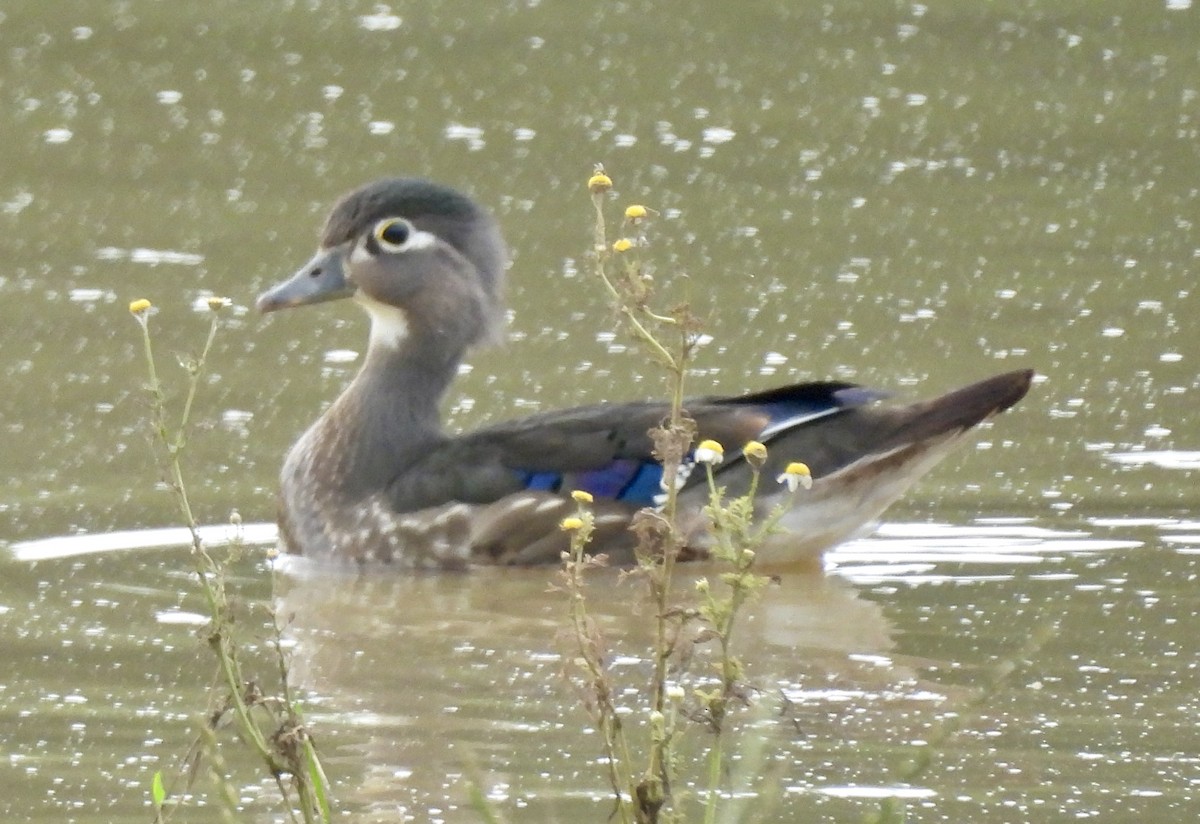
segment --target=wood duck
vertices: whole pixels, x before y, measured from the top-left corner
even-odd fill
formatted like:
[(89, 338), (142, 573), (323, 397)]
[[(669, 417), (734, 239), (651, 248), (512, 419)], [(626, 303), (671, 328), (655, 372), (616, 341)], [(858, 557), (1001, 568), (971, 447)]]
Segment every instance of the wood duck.
[[(496, 340), (503, 316), (501, 298), (507, 255), (497, 223), (487, 210), (455, 189), (420, 179), (388, 178), (363, 186), (338, 200), (325, 224), (316, 255), (290, 278), (257, 298), (262, 313), (346, 297), (358, 301), (371, 319), (369, 345), (362, 368), (343, 393), (291, 448), (282, 470), (278, 520), (282, 550), (316, 558), (445, 570), (479, 564), (528, 565), (558, 561), (569, 540), (559, 523), (576, 512), (573, 489), (592, 493), (596, 528), (591, 549), (625, 561), (631, 558), (630, 518), (661, 495), (662, 475), (647, 432), (664, 418), (665, 405), (652, 402), (608, 403), (537, 414), (454, 436), (443, 431), (438, 408), (469, 347)], [(807, 561), (870, 524), (974, 426), (1024, 397), (1034, 373), (1024, 370), (998, 375), (927, 401), (904, 406), (878, 405), (885, 394), (842, 382), (803, 383), (736, 397), (701, 397), (686, 403), (702, 437), (730, 446), (730, 456), (718, 469), (718, 483), (735, 493), (744, 488), (751, 473), (739, 449), (752, 439), (766, 444), (769, 454), (761, 476), (771, 492), (759, 497), (765, 511), (787, 494), (791, 508), (764, 561)], [(704, 558), (704, 472), (694, 472), (679, 492), (690, 557)], [(772, 483), (790, 461), (804, 461), (811, 471), (812, 489), (793, 492)]]

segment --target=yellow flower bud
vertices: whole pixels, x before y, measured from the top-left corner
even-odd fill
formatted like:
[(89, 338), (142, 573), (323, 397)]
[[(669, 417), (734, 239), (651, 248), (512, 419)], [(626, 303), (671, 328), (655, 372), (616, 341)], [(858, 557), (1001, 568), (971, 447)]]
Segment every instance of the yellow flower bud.
[(628, 206), (625, 210), (625, 218), (632, 221), (640, 220), (647, 216), (647, 210), (645, 206), (635, 204)]
[(597, 170), (589, 179), (587, 184), (589, 192), (593, 194), (602, 194), (610, 190), (613, 184), (611, 179), (601, 170)]
[(613, 249), (615, 252), (622, 253), (630, 250), (635, 245), (633, 241), (627, 238), (621, 238), (614, 242)]
[(144, 298), (132, 301), (129, 305), (129, 311), (134, 314), (138, 314), (150, 309), (152, 305), (150, 301)]
[(560, 523), (560, 529), (564, 531), (573, 531), (581, 529), (584, 524), (582, 519), (578, 517), (572, 516), (563, 519)]
[(584, 504), (591, 504), (594, 500), (593, 495), (586, 491), (577, 489), (571, 492), (571, 496), (576, 502)]
[(757, 441), (749, 441), (743, 448), (743, 454), (747, 459), (760, 465), (767, 457), (767, 449), (765, 445)]

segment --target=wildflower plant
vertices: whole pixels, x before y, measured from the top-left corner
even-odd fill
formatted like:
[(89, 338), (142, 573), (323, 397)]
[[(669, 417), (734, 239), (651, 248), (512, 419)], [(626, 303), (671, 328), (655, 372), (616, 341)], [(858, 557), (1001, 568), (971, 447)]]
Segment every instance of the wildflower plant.
[[(224, 311), (231, 305), (229, 299), (213, 296), (206, 301), (210, 314), (209, 330), (200, 356), (182, 361), (187, 374), (187, 390), (177, 426), (170, 425), (165, 391), (157, 371), (149, 323), (154, 309), (149, 299), (132, 300), (128, 309), (140, 326), (148, 376), (152, 436), (161, 452), (168, 486), (175, 498), (191, 540), (191, 557), (198, 585), (209, 611), (209, 622), (202, 635), (216, 658), (218, 670), (200, 735), (181, 763), (176, 779), (184, 785), (180, 797), (189, 791), (202, 756), (206, 756), (227, 820), (234, 820), (237, 795), (229, 778), (217, 737), (217, 729), (232, 719), (242, 741), (256, 755), (276, 783), (289, 821), (328, 822), (333, 817), (327, 794), (328, 784), (317, 751), (289, 686), (288, 665), (276, 616), (270, 615), (280, 692), (276, 697), (263, 692), (262, 681), (246, 674), (230, 596), (226, 584), (225, 569), (242, 549), (240, 534), (241, 520), (235, 509), (230, 520), (236, 536), (226, 557), (216, 557), (204, 543), (188, 495), (183, 466), (194, 400)], [(166, 822), (179, 807), (161, 771), (154, 772), (149, 791), (157, 822)]]
[[(698, 428), (685, 409), (685, 379), (697, 348), (704, 339), (697, 319), (685, 303), (663, 310), (654, 307), (654, 281), (644, 255), (649, 247), (645, 229), (654, 211), (640, 204), (626, 206), (619, 239), (609, 242), (604, 209), (614, 182), (598, 165), (587, 185), (594, 207), (593, 267), (627, 333), (666, 375), (668, 414), (650, 434), (664, 479), (655, 507), (642, 510), (633, 519), (638, 564), (632, 574), (644, 579), (654, 619), (654, 637), (649, 655), (652, 668), (649, 690), (638, 693), (645, 705), (631, 714), (619, 712), (607, 665), (605, 641), (588, 615), (585, 574), (605, 561), (586, 552), (593, 526), (590, 494), (576, 491), (577, 512), (560, 525), (571, 534), (571, 547), (562, 560), (575, 648), (568, 672), (603, 739), (604, 758), (615, 799), (614, 817), (623, 822), (683, 821), (682, 794), (671, 790), (679, 784), (678, 740), (687, 718), (700, 718), (713, 734), (705, 780), (704, 821), (715, 822), (721, 786), (728, 768), (723, 743), (732, 709), (750, 700), (743, 666), (732, 649), (733, 632), (739, 611), (768, 581), (754, 570), (759, 548), (775, 530), (788, 505), (785, 500), (758, 523), (755, 517), (761, 470), (767, 459), (767, 447), (756, 441), (742, 446), (742, 455), (753, 473), (748, 492), (728, 501), (714, 471), (725, 459), (725, 446), (709, 439), (694, 445)], [(705, 474), (709, 499), (704, 509), (710, 555), (720, 566), (718, 588), (701, 578), (689, 602), (673, 589), (674, 566), (689, 546), (678, 516), (679, 493), (698, 466)], [(716, 678), (693, 678), (682, 660), (682, 650), (713, 641)], [(794, 494), (812, 478), (803, 463), (793, 463), (776, 479)], [(622, 717), (642, 717), (649, 738), (641, 748), (636, 747)]]

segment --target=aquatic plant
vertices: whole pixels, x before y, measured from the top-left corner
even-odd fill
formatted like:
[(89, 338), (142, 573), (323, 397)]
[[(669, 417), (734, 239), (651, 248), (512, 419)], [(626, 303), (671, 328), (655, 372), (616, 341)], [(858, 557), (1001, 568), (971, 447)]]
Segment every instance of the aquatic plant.
[[(663, 373), (670, 410), (661, 425), (650, 432), (665, 479), (685, 479), (693, 465), (705, 467), (708, 497), (704, 513), (712, 558), (719, 565), (718, 586), (699, 580), (692, 600), (682, 600), (674, 584), (675, 565), (687, 546), (676, 503), (683, 483), (665, 481), (656, 506), (640, 511), (633, 522), (638, 563), (631, 573), (644, 580), (655, 623), (649, 656), (653, 669), (648, 689), (636, 691), (648, 738), (639, 750), (626, 727), (609, 670), (608, 643), (588, 613), (586, 573), (605, 564), (605, 557), (586, 552), (594, 526), (590, 494), (576, 491), (577, 513), (563, 520), (561, 527), (571, 533), (571, 550), (564, 555), (562, 575), (574, 647), (566, 671), (601, 736), (607, 774), (619, 821), (642, 823), (686, 819), (682, 793), (672, 791), (681, 778), (677, 746), (686, 719), (699, 720), (710, 732), (704, 794), (704, 822), (715, 822), (727, 770), (726, 743), (734, 709), (751, 704), (751, 693), (733, 643), (737, 615), (769, 579), (755, 571), (758, 548), (776, 529), (788, 506), (781, 501), (760, 523), (755, 520), (755, 504), (768, 451), (762, 443), (752, 442), (740, 447), (753, 475), (747, 493), (730, 499), (715, 480), (714, 469), (724, 459), (724, 445), (707, 439), (692, 447), (698, 429), (684, 408), (685, 382), (695, 351), (703, 341), (698, 320), (685, 302), (664, 310), (655, 308), (655, 283), (644, 253), (649, 247), (645, 223), (653, 211), (638, 203), (625, 207), (621, 238), (609, 242), (604, 209), (613, 180), (598, 166), (588, 183), (595, 214), (592, 266), (626, 332)], [(704, 644), (712, 644), (715, 678), (692, 676), (683, 657)], [(776, 479), (794, 493), (812, 483), (806, 465), (795, 461)]]
[[(179, 798), (190, 790), (201, 763), (205, 763), (217, 786), (217, 794), (227, 820), (234, 820), (236, 796), (221, 753), (218, 731), (231, 719), (241, 741), (255, 754), (280, 791), (283, 807), (291, 821), (328, 822), (332, 817), (327, 781), (311, 734), (304, 721), (289, 681), (289, 664), (283, 647), (281, 626), (273, 610), (269, 616), (277, 670), (278, 694), (265, 693), (263, 685), (272, 681), (247, 674), (225, 570), (243, 549), (240, 540), (233, 541), (223, 556), (217, 556), (205, 545), (190, 503), (183, 468), (196, 393), (220, 325), (222, 312), (231, 304), (227, 298), (212, 297), (206, 302), (210, 312), (209, 330), (200, 355), (182, 361), (188, 378), (185, 399), (176, 425), (171, 426), (166, 393), (156, 367), (149, 322), (154, 309), (149, 299), (132, 300), (128, 309), (140, 326), (147, 369), (151, 431), (167, 484), (176, 501), (182, 519), (192, 538), (190, 555), (198, 586), (208, 609), (209, 622), (201, 634), (216, 659), (218, 669), (199, 734), (180, 762), (173, 780), (168, 781), (159, 770), (152, 775), (150, 791), (156, 822), (165, 822), (180, 805)], [(240, 519), (235, 510), (230, 520), (240, 535)]]

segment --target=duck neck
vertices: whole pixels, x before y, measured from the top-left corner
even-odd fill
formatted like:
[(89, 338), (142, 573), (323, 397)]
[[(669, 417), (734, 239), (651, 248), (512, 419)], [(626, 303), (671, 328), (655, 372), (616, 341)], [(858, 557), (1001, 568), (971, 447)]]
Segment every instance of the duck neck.
[(362, 408), (373, 412), (364, 436), (375, 434), (375, 429), (387, 434), (396, 433), (411, 436), (439, 436), (441, 431), (440, 410), (441, 401), (455, 376), (462, 358), (462, 351), (438, 351), (409, 342), (397, 346), (391, 347), (371, 346), (362, 369), (348, 390), (362, 396)]
[(442, 438), (439, 404), (456, 373), (463, 354), (463, 348), (430, 346), (428, 341), (410, 339), (382, 341), (373, 334), (367, 357), (357, 376), (313, 429), (318, 452), (323, 453), (312, 467), (345, 493), (355, 495), (381, 489)]

